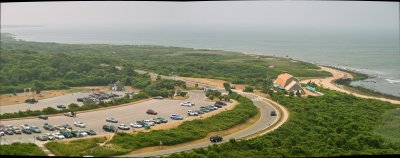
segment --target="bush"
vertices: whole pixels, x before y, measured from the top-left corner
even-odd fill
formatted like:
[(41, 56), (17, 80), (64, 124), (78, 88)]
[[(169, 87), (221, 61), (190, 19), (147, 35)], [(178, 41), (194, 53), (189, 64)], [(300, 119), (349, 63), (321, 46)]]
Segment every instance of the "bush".
[(0, 145), (0, 155), (4, 156), (8, 155), (19, 156), (47, 156), (36, 144), (30, 143), (25, 143), (15, 142), (15, 143), (4, 145)]
[(253, 88), (251, 87), (245, 87), (243, 90), (243, 92), (253, 92)]

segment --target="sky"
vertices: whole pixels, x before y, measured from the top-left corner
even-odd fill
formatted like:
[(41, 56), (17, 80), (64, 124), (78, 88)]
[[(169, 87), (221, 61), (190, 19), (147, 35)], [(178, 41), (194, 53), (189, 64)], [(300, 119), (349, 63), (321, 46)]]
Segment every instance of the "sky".
[(229, 1), (207, 2), (106, 2), (33, 2), (1, 3), (1, 25), (42, 25), (65, 26), (105, 26), (120, 25), (142, 27), (167, 26), (187, 26), (232, 27), (284, 27), (288, 26), (305, 27), (342, 28), (391, 30), (399, 30), (399, 2), (352, 2), (330, 1)]

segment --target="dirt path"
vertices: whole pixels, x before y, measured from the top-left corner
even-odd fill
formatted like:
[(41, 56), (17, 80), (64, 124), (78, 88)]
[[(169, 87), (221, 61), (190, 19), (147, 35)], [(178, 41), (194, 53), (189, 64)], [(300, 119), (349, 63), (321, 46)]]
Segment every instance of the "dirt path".
[(334, 80), (342, 78), (353, 78), (353, 76), (349, 73), (326, 67), (322, 66), (320, 66), (323, 71), (331, 72), (330, 73), (334, 76), (330, 77), (321, 79), (310, 79), (299, 81), (302, 83), (308, 83), (309, 81), (314, 82), (318, 85), (324, 87), (322, 88), (327, 88), (333, 90), (339, 91), (344, 93), (351, 94), (358, 97), (370, 99), (376, 99), (390, 102), (394, 104), (400, 104), (400, 101), (384, 98), (363, 95), (346, 90), (342, 87), (334, 83)]

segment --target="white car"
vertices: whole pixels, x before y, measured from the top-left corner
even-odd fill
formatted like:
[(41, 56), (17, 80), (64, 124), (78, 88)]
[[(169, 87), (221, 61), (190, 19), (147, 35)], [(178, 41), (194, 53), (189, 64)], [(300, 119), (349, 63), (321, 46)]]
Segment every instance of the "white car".
[(151, 126), (154, 126), (155, 124), (155, 123), (149, 120), (144, 120), (144, 122)]
[(73, 117), (73, 116), (72, 112), (67, 112), (63, 114), (66, 116)]
[(84, 131), (79, 131), (79, 135), (82, 137), (88, 136), (88, 134)]
[(50, 133), (46, 133), (46, 135), (49, 141), (50, 140), (54, 140), (55, 138), (55, 136), (54, 135)]
[(198, 116), (198, 113), (192, 110), (188, 110), (187, 114), (190, 116)]
[(180, 104), (182, 106), (194, 106), (196, 104), (189, 102), (191, 101), (187, 101)]
[(78, 127), (85, 128), (86, 127), (84, 123), (80, 121), (76, 121), (75, 123), (74, 121), (74, 125)]
[(134, 128), (142, 128), (143, 126), (142, 125), (135, 122), (136, 123), (131, 123), (130, 125)]
[(29, 129), (31, 127), (27, 124), (24, 124), (20, 126), (22, 127), (20, 128), (25, 129)]
[(2, 131), (0, 131), (0, 136), (4, 136), (6, 134)]
[(60, 139), (65, 139), (65, 138), (62, 134), (58, 133), (53, 133), (53, 136), (57, 139), (62, 140)]
[(131, 128), (127, 125), (123, 124), (119, 124), (118, 128), (122, 130), (128, 130)]

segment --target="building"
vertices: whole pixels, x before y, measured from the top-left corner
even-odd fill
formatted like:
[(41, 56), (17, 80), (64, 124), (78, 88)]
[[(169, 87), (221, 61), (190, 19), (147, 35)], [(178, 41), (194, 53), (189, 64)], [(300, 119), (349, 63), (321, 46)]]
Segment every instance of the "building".
[(285, 72), (281, 73), (283, 74), (278, 75), (277, 79), (275, 80), (273, 85), (275, 89), (276, 88), (281, 90), (285, 90), (288, 92), (292, 92), (292, 91), (296, 93), (297, 92), (301, 92), (299, 93), (303, 94), (305, 93), (303, 89), (300, 85), (299, 80), (285, 71)]
[(122, 91), (124, 88), (124, 84), (118, 81), (114, 82), (116, 83), (109, 84), (109, 89), (111, 90), (118, 91)]

